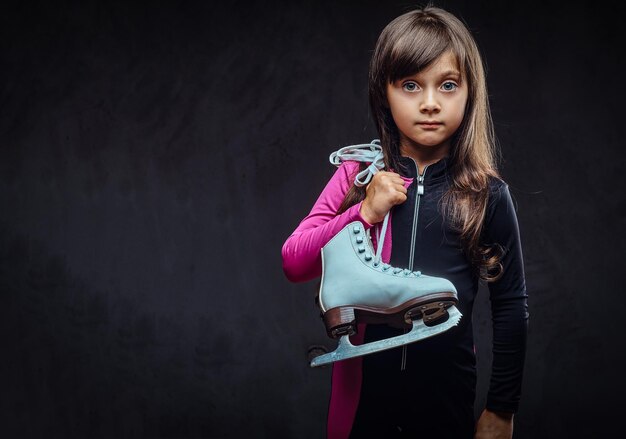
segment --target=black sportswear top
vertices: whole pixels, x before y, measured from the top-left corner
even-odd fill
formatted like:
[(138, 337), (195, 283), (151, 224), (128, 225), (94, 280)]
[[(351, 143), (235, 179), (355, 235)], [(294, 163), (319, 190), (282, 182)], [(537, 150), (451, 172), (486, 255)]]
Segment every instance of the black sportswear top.
[[(402, 175), (415, 179), (408, 188), (407, 201), (393, 208), (392, 223), (392, 246), (391, 265), (421, 271), (428, 275), (444, 277), (451, 281), (457, 289), (459, 301), (458, 307), (463, 315), (459, 325), (442, 334), (412, 345), (410, 349), (418, 349), (430, 362), (442, 357), (442, 352), (451, 353), (460, 373), (475, 373), (475, 360), (472, 321), (472, 310), (479, 283), (478, 277), (462, 250), (458, 234), (443, 217), (439, 206), (442, 195), (448, 189), (450, 182), (447, 157), (427, 166), (423, 173), (423, 193), (417, 197), (419, 183), (416, 164), (410, 157), (401, 157), (401, 163), (407, 168), (396, 171)], [(483, 243), (498, 243), (503, 246), (505, 251), (501, 261), (504, 271), (498, 281), (488, 283), (493, 323), (493, 355), (492, 372), (486, 407), (493, 411), (516, 412), (519, 404), (525, 356), (528, 321), (529, 317), (522, 251), (518, 223), (514, 206), (508, 186), (504, 181), (493, 177), (490, 181), (490, 193), (483, 230)], [(414, 363), (405, 365), (407, 369), (420, 366)], [(409, 265), (413, 246), (413, 266)]]

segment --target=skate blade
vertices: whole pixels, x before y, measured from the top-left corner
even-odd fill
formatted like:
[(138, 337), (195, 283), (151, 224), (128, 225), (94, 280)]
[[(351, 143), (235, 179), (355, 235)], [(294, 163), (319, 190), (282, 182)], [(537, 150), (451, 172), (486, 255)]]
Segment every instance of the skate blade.
[(335, 351), (319, 356), (313, 359), (310, 364), (311, 367), (316, 367), (328, 364), (334, 362), (365, 355), (390, 349), (408, 344), (431, 337), (446, 331), (457, 325), (463, 315), (460, 312), (454, 305), (446, 309), (450, 317), (444, 322), (434, 326), (426, 326), (422, 319), (412, 320), (413, 327), (411, 331), (405, 334), (360, 345), (353, 345), (349, 339), (349, 335), (345, 335), (340, 338), (338, 346)]

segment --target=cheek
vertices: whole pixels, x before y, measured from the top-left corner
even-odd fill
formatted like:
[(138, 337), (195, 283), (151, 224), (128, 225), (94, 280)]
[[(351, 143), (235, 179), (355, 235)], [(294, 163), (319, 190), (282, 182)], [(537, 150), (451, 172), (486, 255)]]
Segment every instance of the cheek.
[(397, 125), (402, 125), (406, 123), (412, 116), (410, 109), (410, 103), (405, 100), (397, 99), (392, 102), (390, 107), (393, 118)]
[(461, 98), (463, 99), (460, 99), (454, 104), (452, 114), (455, 121), (460, 124), (463, 119), (465, 112), (466, 103), (467, 99), (465, 98)]

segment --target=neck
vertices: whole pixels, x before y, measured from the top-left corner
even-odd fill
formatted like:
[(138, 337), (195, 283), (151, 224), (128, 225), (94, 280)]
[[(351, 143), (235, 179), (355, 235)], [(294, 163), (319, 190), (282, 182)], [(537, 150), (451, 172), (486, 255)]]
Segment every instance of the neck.
[(449, 139), (447, 141), (439, 145), (430, 147), (426, 147), (409, 142), (401, 141), (400, 149), (401, 155), (412, 158), (416, 163), (418, 167), (418, 173), (423, 175), (423, 169), (427, 166), (440, 160), (449, 154), (450, 145)]

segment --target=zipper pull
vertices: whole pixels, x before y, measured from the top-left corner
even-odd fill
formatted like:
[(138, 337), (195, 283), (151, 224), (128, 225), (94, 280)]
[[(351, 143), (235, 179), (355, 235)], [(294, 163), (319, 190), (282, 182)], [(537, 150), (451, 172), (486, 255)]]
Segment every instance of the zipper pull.
[(423, 195), (424, 191), (424, 187), (423, 183), (424, 179), (424, 175), (420, 175), (418, 179), (418, 183), (417, 192), (418, 195)]

